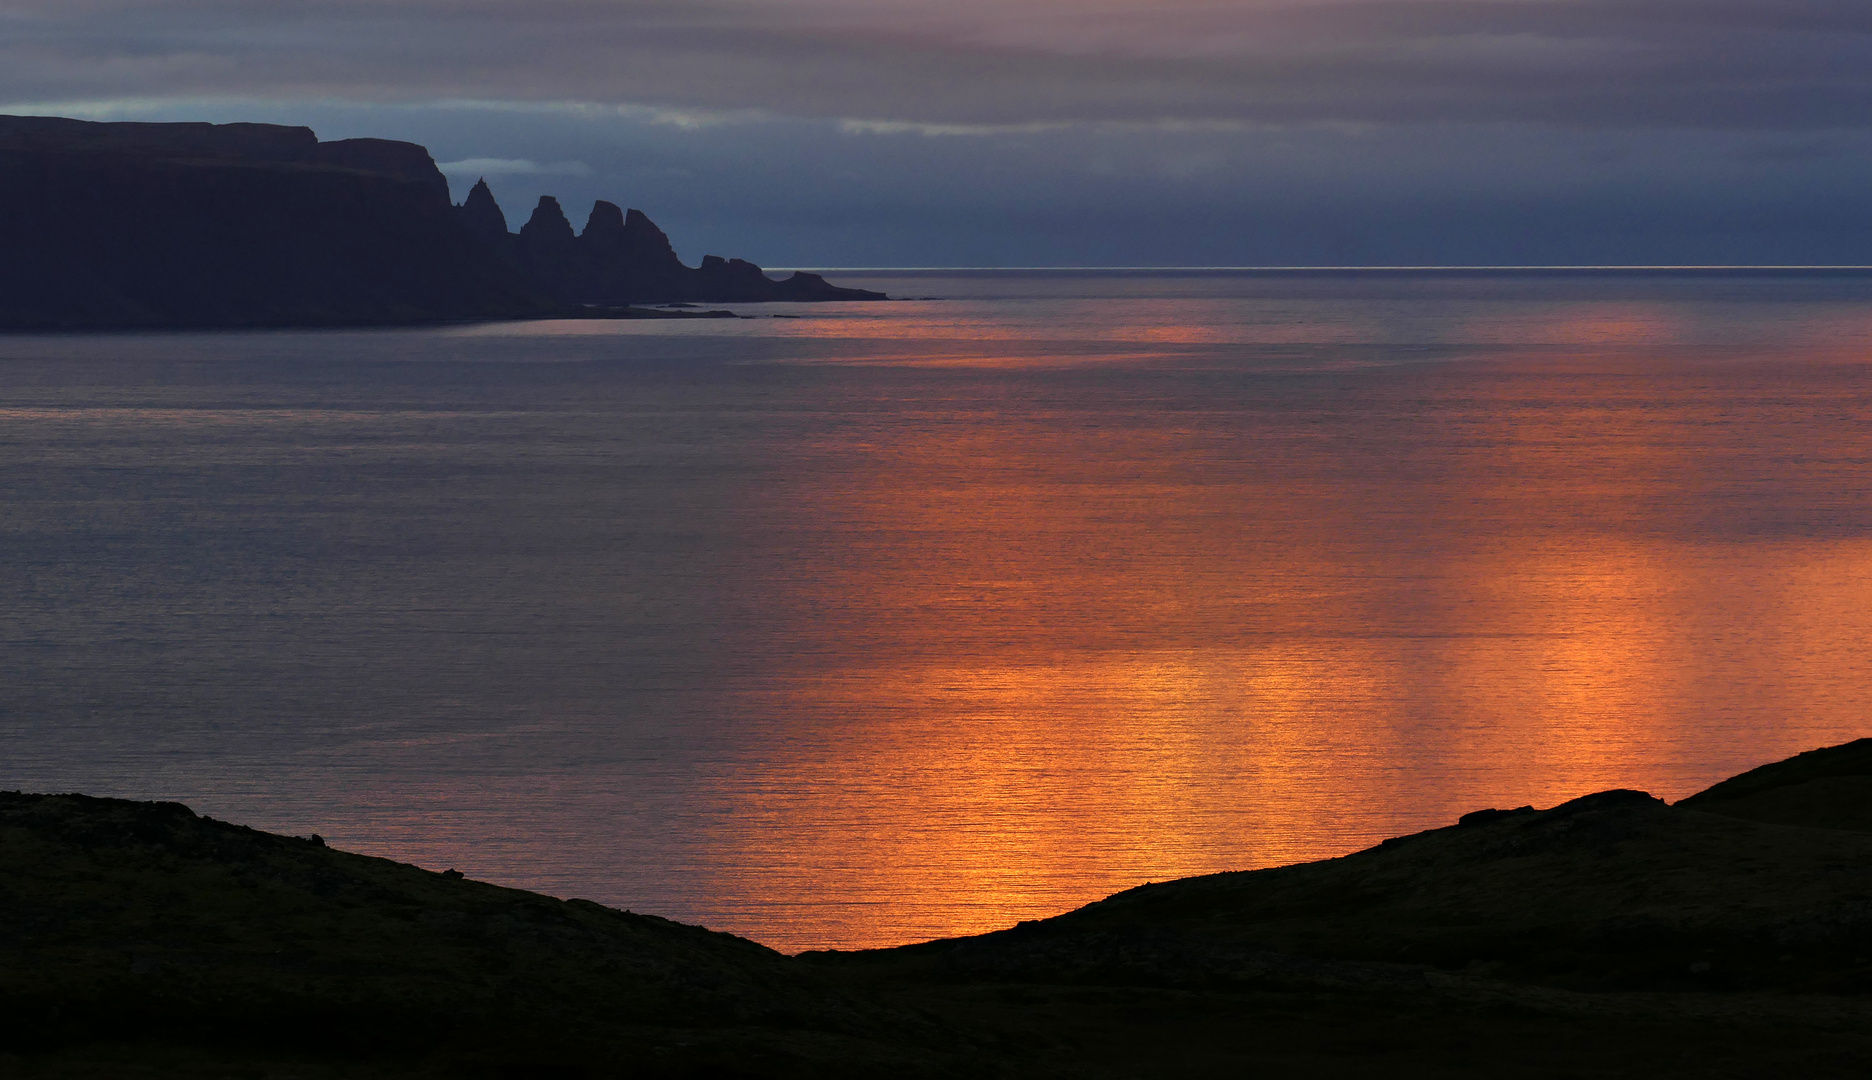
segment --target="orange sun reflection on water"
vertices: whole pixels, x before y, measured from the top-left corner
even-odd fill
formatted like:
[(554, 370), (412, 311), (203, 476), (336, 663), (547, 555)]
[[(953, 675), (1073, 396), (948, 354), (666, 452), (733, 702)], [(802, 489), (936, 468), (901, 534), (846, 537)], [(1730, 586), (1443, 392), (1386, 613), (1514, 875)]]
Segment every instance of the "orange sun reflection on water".
[(800, 306), (801, 319), (578, 321), (360, 333), (59, 337), (12, 342), (0, 415), (15, 448), (6, 526), (30, 572), (0, 620), (14, 641), (8, 765), (17, 787), (184, 799), (216, 816), (492, 880), (701, 923), (787, 949), (889, 945), (1049, 916), (1144, 881), (1328, 857), (1488, 806), (1545, 805), (1617, 785), (1675, 798), (1758, 763), (1872, 731), (1872, 288), (1836, 283), (1210, 282), (1164, 279), (1087, 300), (1076, 283), (1016, 280), (1017, 300)]
[[(787, 579), (785, 603), (823, 613), (821, 654), (863, 658), (806, 670), (752, 706), (778, 716), (806, 710), (843, 719), (803, 735), (793, 727), (757, 785), (736, 787), (737, 825), (715, 842), (743, 850), (720, 867), (719, 894), (790, 898), (801, 921), (758, 936), (780, 947), (875, 945), (986, 930), (1058, 912), (1143, 881), (1331, 856), (1488, 805), (1551, 804), (1595, 789), (1635, 785), (1675, 799), (1737, 767), (1863, 733), (1867, 666), (1857, 644), (1872, 634), (1872, 544), (1851, 535), (1817, 537), (1798, 519), (1858, 480), (1872, 446), (1813, 414), (1865, 411), (1862, 385), (1750, 367), (1721, 374), (1629, 361), (1614, 374), (1521, 360), (1452, 365), (1339, 396), (1277, 401), (1193, 401), (1171, 420), (1145, 409), (1074, 413), (1002, 398), (974, 402), (967, 415), (866, 431), (864, 453), (767, 496), (848, 523), (860, 540)], [(1763, 520), (1732, 520), (1729, 503), (1745, 495)], [(715, 923), (751, 929), (728, 909)]]

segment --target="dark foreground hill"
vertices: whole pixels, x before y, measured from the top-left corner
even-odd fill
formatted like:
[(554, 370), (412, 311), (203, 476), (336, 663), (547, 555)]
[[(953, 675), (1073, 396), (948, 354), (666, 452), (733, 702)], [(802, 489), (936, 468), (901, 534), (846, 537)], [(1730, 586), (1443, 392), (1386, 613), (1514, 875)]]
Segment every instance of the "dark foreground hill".
[(463, 221), (486, 247), (541, 291), (571, 305), (620, 305), (681, 302), (845, 301), (886, 299), (884, 293), (833, 286), (820, 275), (799, 271), (782, 280), (769, 279), (758, 265), (739, 259), (705, 256), (699, 268), (682, 264), (665, 233), (638, 209), (624, 211), (612, 202), (597, 200), (582, 231), (575, 234), (557, 199), (544, 195), (518, 234), (508, 232), (506, 219), (483, 179), (474, 185), (460, 209)]
[(647, 249), (644, 259), (617, 247), (624, 223), (573, 237), (535, 228), (532, 236), (488, 238), (475, 231), (487, 214), (451, 205), (447, 183), (424, 147), (374, 138), (320, 142), (308, 128), (259, 124), (97, 123), (61, 118), (0, 116), (0, 330), (380, 325), (556, 316), (642, 317), (627, 305), (640, 302), (878, 298), (878, 294), (836, 288), (810, 274), (774, 283), (751, 264), (715, 258), (694, 270), (677, 262), (662, 233), (643, 219), (672, 262)]
[(28, 1076), (280, 1075), (284, 1076), (987, 1075), (1024, 1076), (1863, 1076), (1872, 1070), (1872, 739), (1756, 769), (1672, 807), (1637, 792), (1600, 792), (1549, 810), (1478, 811), (1459, 823), (1325, 862), (1143, 886), (1060, 917), (993, 934), (889, 950), (784, 957), (740, 939), (577, 901), (552, 900), (202, 819), (180, 806), (62, 796), (0, 795), (0, 1074)]
[(817, 1062), (901, 1070), (908, 1060), (947, 1064), (952, 1040), (924, 1018), (866, 1000), (840, 983), (753, 942), (666, 920), (503, 888), (202, 818), (178, 804), (0, 793), (0, 1039), (13, 1058), (0, 1057), (0, 1075), (138, 1075), (141, 1068), (205, 1076), (269, 1065), (311, 1075), (578, 1075), (595, 1063), (612, 1075), (737, 1071), (745, 1075), (808, 1075)]

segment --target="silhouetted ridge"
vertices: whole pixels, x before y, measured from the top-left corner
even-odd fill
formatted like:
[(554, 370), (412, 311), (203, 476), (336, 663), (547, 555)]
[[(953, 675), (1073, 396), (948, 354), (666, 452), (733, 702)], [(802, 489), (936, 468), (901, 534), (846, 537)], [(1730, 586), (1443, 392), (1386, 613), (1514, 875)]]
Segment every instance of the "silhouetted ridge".
[(321, 144), (312, 130), (306, 127), (248, 123), (225, 124), (120, 122), (104, 123), (56, 117), (0, 116), (0, 145), (11, 151), (57, 152), (64, 153), (108, 152), (188, 159), (215, 159), (247, 161), (302, 162), (312, 160)]
[(1872, 742), (1862, 740), (1760, 768), (1673, 807), (1637, 790), (1602, 791), (1543, 810), (1474, 811), (1454, 826), (1397, 838), (1338, 859), (1142, 885), (1066, 914), (991, 933), (881, 950), (783, 956), (746, 940), (579, 900), (560, 900), (334, 849), (321, 840), (269, 834), (197, 816), (183, 805), (0, 791), (0, 1075), (25, 1077), (234, 1076), (352, 1077), (823, 1078), (1474, 1077), (1538, 1080), (1567, 1076), (1864, 1078), (1872, 1046), (1872, 835), (1762, 823), (1701, 810), (1828, 780), (1867, 778)]
[(745, 260), (706, 256), (698, 269), (682, 264), (666, 234), (638, 209), (622, 211), (617, 204), (602, 200), (595, 202), (582, 233), (576, 235), (556, 198), (544, 196), (518, 235), (506, 233), (504, 216), (496, 230), (492, 195), (481, 181), (458, 210), (473, 233), (503, 259), (512, 263), (541, 291), (569, 304), (610, 306), (648, 303), (864, 300), (885, 299), (881, 292), (835, 287), (816, 274), (797, 272), (780, 282), (767, 277), (759, 266)]
[[(1840, 820), (1866, 820), (1872, 802), (1872, 739), (1762, 766), (1674, 806), (1629, 788), (1597, 792), (1546, 809), (1486, 810), (1463, 815), (1455, 826), (1397, 837), (1341, 858), (1262, 870), (1227, 872), (1139, 886), (1059, 916), (977, 936), (854, 954), (807, 954), (818, 963), (895, 977), (955, 981), (1198, 987), (1328, 973), (1308, 960), (1410, 965), (1419, 970), (1333, 971), (1327, 977), (1391, 978), (1422, 993), (1424, 967), (1487, 974), (1490, 978), (1591, 990), (1763, 990), (1872, 994), (1872, 837), (1841, 830)], [(1730, 810), (1772, 792), (1797, 792), (1836, 781), (1847, 785), (1824, 787), (1826, 814), (1801, 824)]]
[(240, 327), (381, 324), (555, 316), (678, 317), (678, 313), (626, 309), (631, 302), (874, 299), (882, 294), (834, 288), (811, 274), (773, 283), (750, 263), (715, 259), (699, 270), (682, 265), (665, 235), (643, 214), (600, 202), (578, 236), (555, 198), (545, 197), (516, 235), (483, 180), (460, 207), (451, 206), (448, 184), (423, 146), (375, 138), (320, 142), (309, 128), (262, 124), (100, 123), (65, 118), (0, 116), (0, 330), (159, 327)]
[(358, 138), (315, 144), (311, 158), (312, 162), (409, 180), (423, 185), (431, 196), (447, 201), (449, 194), (447, 182), (424, 147), (411, 143), (369, 138)]
[(1841, 745), (1814, 750), (1740, 774), (1681, 801), (1678, 805), (1707, 812), (1776, 824), (1872, 832), (1872, 737)]
[(321, 143), (308, 128), (258, 124), (97, 123), (61, 118), (0, 116), (0, 329), (329, 325), (514, 317), (555, 313), (560, 307), (480, 245), (449, 203), (447, 183), (424, 148), (375, 138)]

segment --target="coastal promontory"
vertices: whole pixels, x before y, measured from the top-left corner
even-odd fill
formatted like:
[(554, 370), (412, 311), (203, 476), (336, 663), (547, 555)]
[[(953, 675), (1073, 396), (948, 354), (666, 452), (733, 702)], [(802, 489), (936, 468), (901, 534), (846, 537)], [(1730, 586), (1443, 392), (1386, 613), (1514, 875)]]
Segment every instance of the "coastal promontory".
[(527, 227), (511, 235), (484, 184), (460, 207), (451, 204), (448, 184), (425, 147), (377, 138), (320, 141), (311, 129), (266, 124), (102, 123), (55, 117), (0, 116), (0, 330), (388, 325), (544, 317), (631, 317), (646, 303), (880, 298), (880, 294), (838, 289), (809, 273), (775, 282), (749, 262), (708, 257), (698, 269), (681, 264), (663, 233), (640, 213), (600, 202), (583, 234), (574, 235), (553, 200), (544, 200)]

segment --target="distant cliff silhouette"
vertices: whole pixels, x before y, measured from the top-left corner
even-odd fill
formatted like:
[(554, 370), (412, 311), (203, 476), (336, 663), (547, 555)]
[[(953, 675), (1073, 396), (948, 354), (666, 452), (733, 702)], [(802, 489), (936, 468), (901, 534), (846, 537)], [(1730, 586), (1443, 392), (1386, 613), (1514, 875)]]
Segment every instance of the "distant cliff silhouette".
[(504, 263), (520, 272), (539, 290), (569, 304), (610, 305), (682, 302), (721, 302), (881, 300), (883, 293), (834, 286), (818, 275), (799, 271), (780, 281), (768, 278), (759, 266), (744, 260), (705, 256), (699, 268), (682, 264), (665, 233), (638, 209), (624, 211), (612, 202), (597, 200), (582, 231), (576, 234), (556, 198), (544, 195), (519, 233), (509, 233), (506, 219), (483, 179), (475, 184), (459, 209), (464, 224)]
[(512, 269), (489, 257), (450, 205), (446, 182), (422, 146), (370, 138), (321, 143), (308, 128), (257, 124), (96, 123), (58, 118), (0, 116), (0, 329), (388, 324), (552, 314), (558, 306)]
[(519, 235), (511, 235), (484, 183), (458, 208), (426, 148), (377, 138), (320, 142), (309, 128), (261, 124), (99, 123), (60, 118), (0, 116), (0, 330), (373, 325), (577, 315), (632, 315), (624, 303), (882, 298), (880, 294), (838, 289), (807, 273), (774, 283), (751, 263), (710, 257), (698, 270), (681, 264), (663, 233), (640, 213), (600, 202), (582, 235), (575, 235), (554, 200), (546, 199)]

